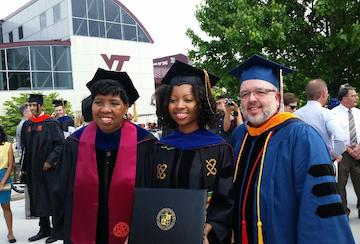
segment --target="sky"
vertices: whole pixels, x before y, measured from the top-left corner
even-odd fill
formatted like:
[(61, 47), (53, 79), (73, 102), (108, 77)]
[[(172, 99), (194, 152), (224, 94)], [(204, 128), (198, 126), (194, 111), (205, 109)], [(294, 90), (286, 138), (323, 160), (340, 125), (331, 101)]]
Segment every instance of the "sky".
[[(153, 58), (155, 58), (177, 54), (187, 54), (187, 50), (192, 48), (191, 41), (185, 34), (186, 28), (192, 28), (197, 34), (201, 34), (201, 31), (197, 21), (194, 15), (195, 14), (196, 6), (200, 4), (203, 0), (118, 0), (121, 2), (133, 13), (146, 29), (154, 40)], [(0, 0), (1, 5), (0, 12), (0, 19), (4, 18), (31, 0)]]

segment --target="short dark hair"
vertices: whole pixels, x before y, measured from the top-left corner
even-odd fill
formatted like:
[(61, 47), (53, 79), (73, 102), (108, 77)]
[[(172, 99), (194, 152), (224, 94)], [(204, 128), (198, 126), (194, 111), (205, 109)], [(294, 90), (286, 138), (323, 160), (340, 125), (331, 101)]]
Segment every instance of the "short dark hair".
[(124, 88), (120, 86), (118, 81), (107, 79), (103, 79), (105, 80), (99, 80), (92, 85), (91, 88), (91, 96), (93, 100), (97, 95), (101, 94), (102, 95), (107, 95), (120, 96), (121, 99), (124, 103), (129, 105), (129, 100), (126, 92)]
[[(215, 100), (210, 91), (208, 91), (208, 95), (206, 93), (205, 87), (194, 83), (189, 83), (192, 87), (193, 93), (196, 100), (198, 119), (199, 127), (203, 129), (207, 126), (211, 128), (215, 125), (215, 117), (213, 111), (215, 112), (216, 110)], [(156, 112), (158, 119), (158, 123), (160, 127), (167, 129), (174, 129), (178, 126), (174, 120), (172, 119), (168, 109), (169, 102), (172, 90), (175, 85), (162, 85), (161, 90), (155, 93), (156, 97)], [(208, 101), (207, 96), (208, 96), (209, 102)]]
[(354, 90), (356, 91), (355, 87), (350, 86), (347, 82), (346, 84), (341, 85), (339, 89), (338, 96), (338, 100), (341, 102), (343, 98), (343, 97), (347, 96), (350, 90)]
[(21, 116), (23, 116), (26, 109), (27, 110), (28, 109), (28, 105), (26, 104), (22, 104), (19, 108), (19, 112)]
[(5, 144), (3, 143), (6, 142), (6, 137), (7, 137), (6, 133), (1, 125), (0, 126), (0, 145), (1, 145)]
[(283, 97), (284, 103), (285, 106), (289, 105), (291, 103), (297, 102), (297, 96), (293, 93), (289, 92), (285, 92)]

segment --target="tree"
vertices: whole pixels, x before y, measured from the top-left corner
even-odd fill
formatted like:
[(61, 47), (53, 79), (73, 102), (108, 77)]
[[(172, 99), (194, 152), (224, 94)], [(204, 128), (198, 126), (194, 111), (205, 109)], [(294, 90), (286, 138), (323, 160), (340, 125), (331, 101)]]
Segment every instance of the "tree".
[(347, 82), (356, 87), (360, 88), (358, 80), (360, 71), (360, 26), (359, 22), (360, 8), (360, 2), (355, 0), (345, 0), (341, 1), (331, 0), (256, 0), (206, 0), (197, 8), (196, 16), (202, 30), (208, 35), (207, 40), (203, 39), (189, 28), (186, 33), (192, 42), (194, 49), (189, 51), (189, 57), (196, 65), (209, 70), (222, 77), (220, 84), (226, 87), (233, 92), (238, 92), (238, 83), (227, 74), (229, 70), (255, 53), (261, 54), (273, 60), (277, 61), (297, 70), (294, 74), (288, 76), (284, 79), (285, 89), (296, 93), (301, 96), (308, 79), (321, 78), (327, 82), (331, 94), (336, 96), (339, 86), (343, 83)]
[[(5, 115), (0, 116), (0, 123), (3, 127), (7, 134), (7, 135), (12, 137), (15, 136), (17, 123), (18, 124), (21, 119), (20, 111), (19, 113), (19, 108), (22, 104), (26, 104), (28, 100), (28, 94), (23, 93), (16, 97), (12, 97), (8, 100), (4, 102)], [(52, 103), (53, 100), (58, 99), (59, 94), (55, 92), (48, 95), (44, 96), (44, 109), (45, 113), (50, 114), (54, 113), (54, 106)], [(69, 102), (65, 105), (67, 112), (71, 114), (71, 105)]]

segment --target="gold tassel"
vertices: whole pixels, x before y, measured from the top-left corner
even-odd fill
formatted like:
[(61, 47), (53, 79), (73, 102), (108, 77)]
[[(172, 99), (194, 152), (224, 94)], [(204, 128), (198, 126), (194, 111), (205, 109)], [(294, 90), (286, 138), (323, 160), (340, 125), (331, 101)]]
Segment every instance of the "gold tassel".
[(258, 244), (264, 244), (263, 238), (262, 227), (262, 222), (260, 221), (257, 222), (258, 232)]
[(136, 105), (136, 103), (134, 103), (133, 106), (133, 122), (138, 122), (138, 115)]
[(212, 108), (210, 101), (209, 94), (209, 90), (211, 93), (211, 85), (210, 78), (207, 71), (204, 69), (203, 68), (204, 76), (204, 83), (207, 101), (210, 109), (212, 113), (212, 114), (216, 114), (215, 113)]

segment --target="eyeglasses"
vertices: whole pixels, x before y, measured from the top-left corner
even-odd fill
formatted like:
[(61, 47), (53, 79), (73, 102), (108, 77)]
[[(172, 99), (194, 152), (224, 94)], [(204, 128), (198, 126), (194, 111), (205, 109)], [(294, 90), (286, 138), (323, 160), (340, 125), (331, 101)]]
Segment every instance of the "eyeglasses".
[(240, 99), (248, 99), (252, 93), (255, 97), (264, 97), (270, 93), (271, 92), (277, 92), (276, 90), (272, 89), (260, 88), (258, 88), (252, 91), (240, 91)]

